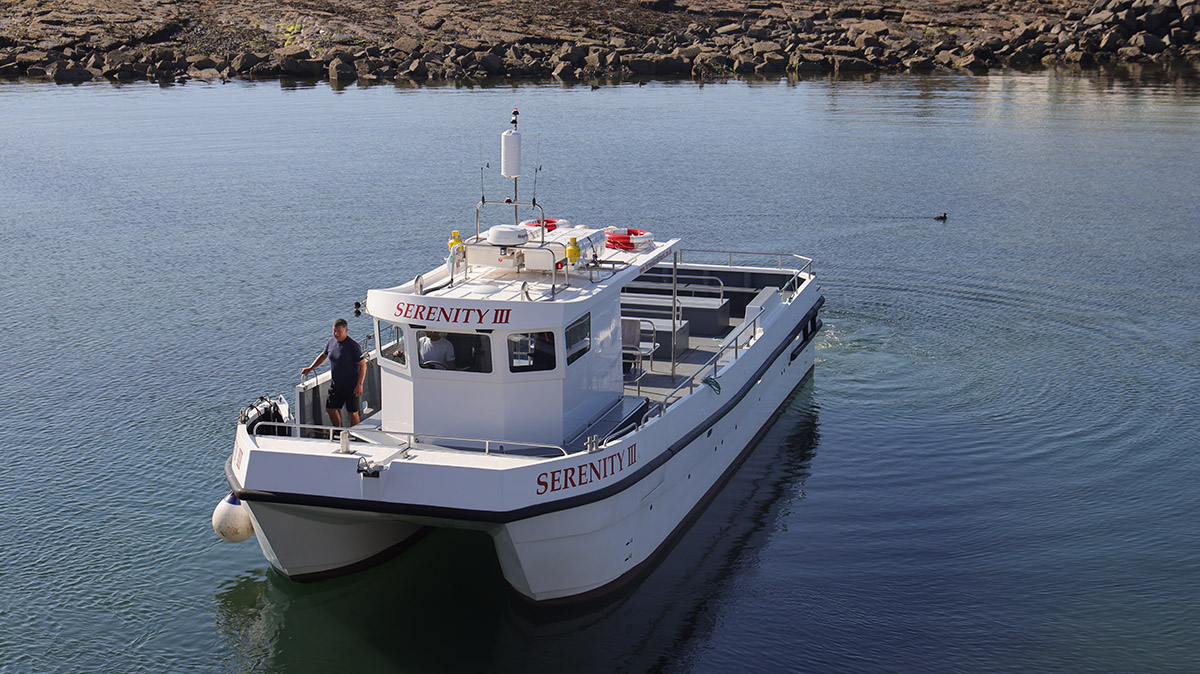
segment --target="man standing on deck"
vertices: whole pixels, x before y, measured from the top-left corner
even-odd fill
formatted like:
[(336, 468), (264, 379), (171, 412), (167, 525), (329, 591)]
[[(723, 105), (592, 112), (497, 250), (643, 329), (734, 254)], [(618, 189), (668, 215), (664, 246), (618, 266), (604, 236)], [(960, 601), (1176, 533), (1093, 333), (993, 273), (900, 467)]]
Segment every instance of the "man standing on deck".
[(319, 366), (328, 358), (331, 364), (332, 381), (326, 399), (326, 410), (333, 426), (342, 426), (340, 409), (345, 407), (349, 413), (350, 426), (358, 425), (359, 421), (360, 402), (366, 370), (366, 363), (360, 346), (356, 341), (348, 337), (348, 322), (344, 319), (340, 318), (335, 321), (333, 328), (333, 336), (327, 343), (325, 348), (316, 358), (310, 366), (302, 369), (302, 376), (306, 376)]

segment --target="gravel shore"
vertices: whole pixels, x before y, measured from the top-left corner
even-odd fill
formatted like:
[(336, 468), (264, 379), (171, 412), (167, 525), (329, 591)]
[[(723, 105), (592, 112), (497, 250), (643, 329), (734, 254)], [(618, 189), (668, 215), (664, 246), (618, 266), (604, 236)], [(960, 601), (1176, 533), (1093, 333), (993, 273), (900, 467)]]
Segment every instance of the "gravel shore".
[(1063, 65), (1085, 68), (1114, 64), (1153, 62), (1190, 69), (1200, 62), (1200, 0), (1097, 0), (1093, 3), (1065, 0), (903, 0), (885, 5), (862, 2), (797, 3), (768, 0), (626, 0), (472, 1), (408, 0), (386, 4), (370, 0), (265, 2), (169, 0), (3, 0), (0, 16), (0, 78), (50, 80), (66, 84), (93, 80), (182, 82), (191, 79), (326, 79), (334, 83), (561, 80), (568, 82), (657, 77), (709, 79), (817, 74), (953, 71), (981, 74), (997, 68), (1027, 69)]

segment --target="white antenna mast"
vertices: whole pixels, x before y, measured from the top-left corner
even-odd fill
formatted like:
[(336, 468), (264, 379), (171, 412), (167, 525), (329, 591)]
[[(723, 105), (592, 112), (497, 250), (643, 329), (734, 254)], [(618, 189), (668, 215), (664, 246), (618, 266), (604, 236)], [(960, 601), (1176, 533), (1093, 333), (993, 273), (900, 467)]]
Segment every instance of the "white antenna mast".
[(514, 183), (514, 191), (511, 200), (514, 205), (514, 226), (518, 225), (519, 219), (517, 204), (518, 200), (517, 185), (521, 167), (521, 141), (520, 134), (517, 129), (519, 111), (514, 108), (510, 122), (514, 128), (502, 133), (501, 156), (501, 176), (513, 179)]

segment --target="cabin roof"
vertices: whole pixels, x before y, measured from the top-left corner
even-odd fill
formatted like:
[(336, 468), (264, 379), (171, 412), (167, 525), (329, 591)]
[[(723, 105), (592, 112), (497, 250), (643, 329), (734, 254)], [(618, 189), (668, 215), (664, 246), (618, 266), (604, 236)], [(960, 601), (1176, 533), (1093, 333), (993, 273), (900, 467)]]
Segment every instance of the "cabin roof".
[[(540, 228), (531, 228), (529, 242), (515, 246), (498, 246), (487, 243), (486, 232), (465, 242), (469, 261), (458, 265), (451, 284), (448, 265), (438, 266), (421, 276), (422, 291), (418, 292), (416, 279), (399, 286), (369, 291), (367, 311), (378, 316), (372, 305), (388, 314), (397, 301), (450, 302), (454, 304), (551, 302), (558, 303), (586, 300), (629, 283), (646, 270), (667, 258), (680, 240), (656, 241), (641, 250), (622, 250), (604, 246), (606, 230), (580, 227), (570, 227), (542, 233)], [(573, 271), (555, 270), (550, 260), (561, 261), (570, 237), (575, 237), (584, 250), (578, 268)], [(526, 268), (517, 270), (505, 263), (504, 257), (518, 251), (526, 256)], [(583, 267), (594, 259), (600, 262), (590, 270)]]

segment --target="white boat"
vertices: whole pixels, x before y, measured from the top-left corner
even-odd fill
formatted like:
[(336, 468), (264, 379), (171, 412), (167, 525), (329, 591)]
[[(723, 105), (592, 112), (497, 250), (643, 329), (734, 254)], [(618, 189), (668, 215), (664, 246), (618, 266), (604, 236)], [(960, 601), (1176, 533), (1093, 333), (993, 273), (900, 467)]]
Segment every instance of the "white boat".
[[(330, 374), (308, 378), (296, 387), (294, 404), (263, 398), (243, 411), (225, 473), (234, 493), (217, 511), (246, 511), (255, 535), (267, 560), (278, 572), (297, 580), (315, 580), (372, 566), (405, 549), (433, 527), (477, 529), (491, 534), (505, 579), (518, 593), (538, 603), (589, 599), (617, 588), (653, 563), (703, 510), (794, 389), (812, 372), (822, 297), (810, 259), (792, 254), (691, 250), (646, 231), (584, 226), (546, 218), (538, 203), (516, 201), (520, 137), (514, 124), (502, 137), (501, 174), (514, 180), (512, 199), (477, 203), (475, 236), (452, 236), (447, 260), (405, 284), (370, 290), (360, 306), (374, 325), (361, 422), (349, 429), (331, 427), (323, 409)], [(443, 333), (454, 349), (454, 366), (417, 360), (418, 344), (430, 332)], [(498, 212), (513, 223), (480, 230), (481, 217)], [(541, 216), (520, 223), (519, 212)]]

